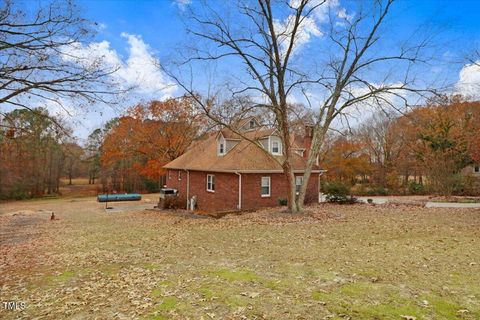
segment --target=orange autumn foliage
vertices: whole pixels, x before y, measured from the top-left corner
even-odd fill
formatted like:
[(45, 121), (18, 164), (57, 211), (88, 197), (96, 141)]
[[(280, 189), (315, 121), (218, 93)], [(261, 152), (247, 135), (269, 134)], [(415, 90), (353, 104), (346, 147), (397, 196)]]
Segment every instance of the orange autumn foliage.
[(121, 189), (138, 189), (139, 179), (142, 177), (157, 181), (163, 173), (163, 165), (181, 155), (191, 143), (201, 132), (203, 125), (203, 118), (197, 113), (192, 101), (186, 98), (161, 101), (153, 101), (147, 104), (140, 104), (128, 110), (125, 116), (121, 117), (106, 135), (102, 147), (102, 154), (101, 158), (102, 166), (110, 168), (111, 173), (123, 181), (128, 181), (129, 186), (120, 186)]
[(370, 171), (370, 164), (368, 156), (363, 152), (364, 144), (354, 137), (348, 137), (340, 136), (333, 140), (327, 148), (322, 163), (327, 170), (328, 179), (333, 180), (340, 181), (354, 186), (358, 176), (366, 176)]

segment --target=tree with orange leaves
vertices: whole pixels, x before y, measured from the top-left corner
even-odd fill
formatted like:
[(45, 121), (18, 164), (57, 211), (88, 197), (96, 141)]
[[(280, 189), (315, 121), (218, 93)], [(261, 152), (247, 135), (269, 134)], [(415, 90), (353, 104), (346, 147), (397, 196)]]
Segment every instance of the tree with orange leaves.
[(364, 151), (364, 144), (357, 138), (353, 136), (343, 135), (332, 139), (326, 144), (325, 155), (322, 161), (322, 165), (327, 169), (327, 176), (329, 180), (340, 181), (351, 186), (355, 185), (359, 177), (365, 176), (370, 173), (371, 168), (368, 155)]
[(158, 186), (158, 181), (163, 172), (163, 165), (183, 154), (192, 141), (199, 136), (205, 124), (202, 117), (197, 112), (192, 100), (187, 98), (171, 99), (163, 101), (152, 101), (147, 104), (140, 104), (128, 110), (125, 116), (118, 119), (105, 135), (102, 147), (101, 160), (103, 170), (109, 177), (112, 186), (115, 190), (136, 191), (144, 189), (152, 189), (152, 186)]
[(415, 132), (415, 135), (410, 135), (408, 146), (416, 160), (422, 164), (423, 171), (428, 179), (431, 191), (445, 195), (450, 195), (456, 192), (462, 192), (463, 186), (463, 178), (460, 174), (461, 170), (475, 159), (475, 147), (478, 137), (478, 123), (480, 119), (480, 111), (478, 103), (471, 103), (463, 102), (460, 97), (446, 97), (430, 102), (427, 106), (416, 109), (403, 117), (404, 130)]

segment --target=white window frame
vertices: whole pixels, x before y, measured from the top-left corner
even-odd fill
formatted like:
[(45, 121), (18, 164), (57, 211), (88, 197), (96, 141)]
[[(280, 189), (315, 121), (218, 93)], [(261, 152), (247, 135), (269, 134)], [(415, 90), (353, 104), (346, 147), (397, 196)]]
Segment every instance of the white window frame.
[(225, 153), (225, 144), (221, 142), (219, 144), (219, 154), (224, 155)]
[[(207, 192), (215, 192), (215, 175), (209, 174), (207, 174), (206, 179), (206, 188)], [(211, 180), (211, 181), (208, 180), (212, 179)]]
[[(275, 155), (281, 155), (282, 153), (282, 145), (280, 141), (272, 140), (271, 143), (271, 153)], [(275, 143), (278, 144), (278, 150), (276, 153), (274, 150), (274, 145)]]
[(480, 165), (474, 165), (474, 173), (480, 173)]
[[(303, 176), (295, 176), (295, 189), (297, 196), (300, 192), (300, 190), (302, 183), (303, 185)], [(298, 183), (299, 181), (300, 183), (300, 184)]]
[(181, 175), (181, 170), (179, 170), (178, 173), (178, 179), (179, 181), (182, 180)]
[[(271, 195), (271, 177), (269, 176), (263, 176), (265, 177), (261, 177), (261, 197), (270, 197)], [(268, 194), (263, 194), (263, 189), (264, 187), (268, 187)], [(268, 185), (264, 185), (264, 181), (268, 181)]]
[(221, 156), (225, 155), (226, 153), (226, 141), (223, 136), (220, 136), (219, 140), (218, 141), (217, 154)]

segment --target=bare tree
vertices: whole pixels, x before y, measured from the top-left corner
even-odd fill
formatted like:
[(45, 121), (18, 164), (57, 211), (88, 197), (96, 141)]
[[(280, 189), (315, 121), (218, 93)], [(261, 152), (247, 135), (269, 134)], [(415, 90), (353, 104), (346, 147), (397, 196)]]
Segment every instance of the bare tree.
[[(396, 181), (399, 174), (396, 169), (398, 165), (397, 161), (405, 147), (406, 142), (404, 137), (405, 133), (399, 130), (396, 130), (398, 126), (395, 114), (389, 114), (379, 111), (370, 118), (365, 121), (359, 128), (356, 133), (365, 146), (365, 150), (368, 155), (373, 168), (372, 182), (380, 186), (388, 188), (394, 188), (398, 185)], [(392, 182), (389, 178), (392, 174), (394, 178)]]
[[(221, 125), (230, 125), (217, 117), (213, 110), (216, 102), (210, 93), (204, 100), (197, 94), (200, 90), (192, 76), (195, 72), (196, 63), (210, 65), (222, 60), (228, 63), (228, 68), (217, 68), (224, 73), (232, 69), (231, 82), (222, 92), (228, 92), (232, 95), (247, 94), (255, 95), (265, 102), (253, 106), (264, 109), (273, 115), (275, 127), (282, 138), (284, 157), (280, 160), (289, 186), (288, 202), (291, 212), (302, 212), (307, 187), (312, 168), (320, 151), (327, 133), (335, 121), (344, 117), (348, 121), (348, 112), (353, 108), (362, 108), (374, 104), (396, 107), (398, 102), (407, 103), (406, 93), (426, 94), (428, 90), (421, 89), (417, 85), (413, 67), (422, 62), (421, 53), (428, 43), (424, 40), (408, 43), (382, 50), (382, 40), (392, 40), (393, 32), (387, 33), (383, 28), (394, 2), (390, 0), (370, 2), (366, 4), (359, 2), (352, 14), (334, 7), (331, 1), (321, 0), (273, 1), (268, 0), (248, 1), (239, 0), (235, 2), (207, 3), (190, 8), (187, 31), (196, 38), (187, 59), (179, 66), (187, 70), (187, 77), (178, 69), (174, 72), (164, 69), (189, 94), (194, 97), (208, 116)], [(290, 99), (294, 96), (303, 96), (314, 112), (313, 140), (308, 155), (307, 164), (300, 192), (296, 195), (292, 164), (293, 152), (289, 138), (292, 130)], [(308, 52), (300, 50), (310, 37), (321, 37), (316, 46), (310, 45)], [(327, 20), (320, 29), (317, 14), (327, 12), (322, 17)], [(311, 99), (312, 93), (322, 97), (318, 100)]]
[(116, 66), (106, 66), (97, 58), (76, 56), (73, 48), (88, 40), (89, 36), (93, 31), (89, 22), (78, 16), (77, 9), (71, 1), (54, 1), (47, 3), (38, 3), (5, 1), (0, 9), (0, 105), (8, 105), (32, 110), (39, 105), (45, 105), (52, 104), (64, 109), (63, 100), (75, 101), (76, 105), (87, 104), (98, 101), (106, 102), (115, 93), (121, 92), (108, 86), (112, 84), (110, 75), (117, 70)]

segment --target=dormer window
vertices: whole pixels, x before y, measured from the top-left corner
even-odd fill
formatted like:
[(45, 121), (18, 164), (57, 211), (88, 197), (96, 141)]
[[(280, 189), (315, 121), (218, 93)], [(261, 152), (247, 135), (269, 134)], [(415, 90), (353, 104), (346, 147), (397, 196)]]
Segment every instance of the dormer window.
[(225, 155), (226, 151), (225, 140), (223, 137), (224, 136), (220, 136), (218, 140), (218, 144), (217, 151), (218, 155), (222, 156)]
[(273, 140), (271, 146), (271, 150), (272, 154), (279, 155), (281, 154), (281, 146), (280, 141)]
[(279, 142), (275, 141), (272, 144), (272, 152), (275, 153), (279, 153)]
[(252, 120), (250, 120), (249, 124), (249, 128), (252, 129), (255, 127), (255, 122), (252, 118)]

